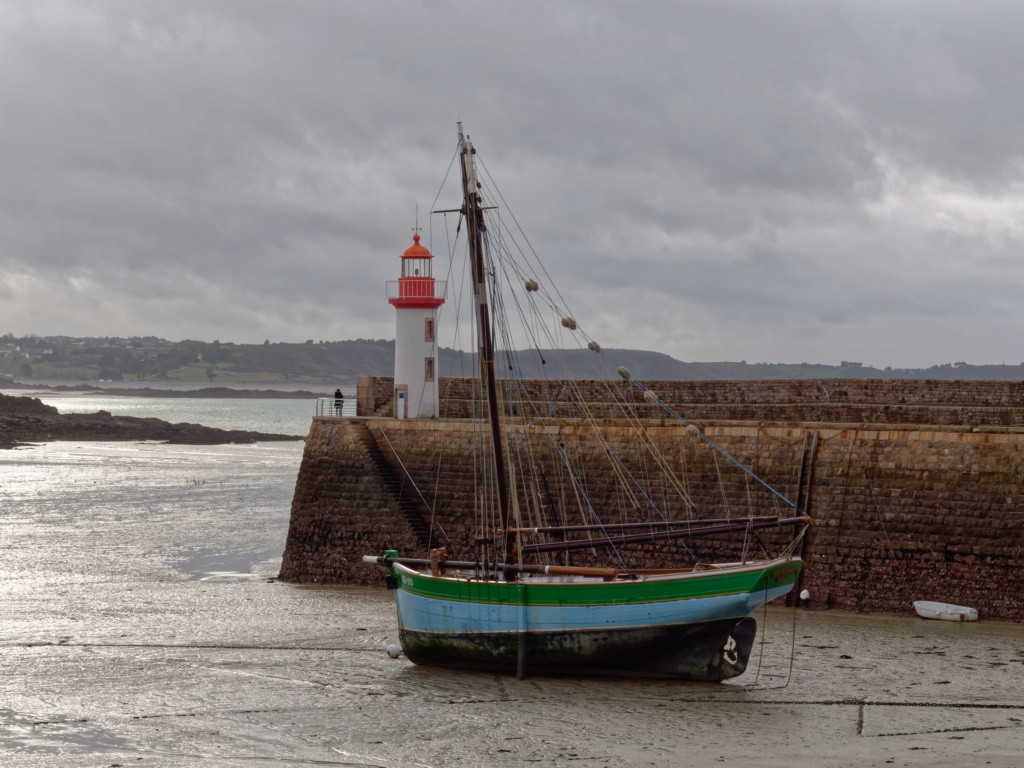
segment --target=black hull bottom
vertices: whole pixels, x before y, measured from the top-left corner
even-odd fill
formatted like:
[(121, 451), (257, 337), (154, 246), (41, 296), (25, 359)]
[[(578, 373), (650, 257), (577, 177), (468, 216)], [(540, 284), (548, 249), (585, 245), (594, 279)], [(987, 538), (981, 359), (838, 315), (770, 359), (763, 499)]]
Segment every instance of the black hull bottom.
[[(407, 657), (415, 664), (524, 674), (646, 677), (701, 681), (722, 681), (742, 674), (746, 668), (756, 632), (756, 620), (749, 617), (696, 624), (646, 628), (555, 633), (439, 635), (400, 630), (401, 642)], [(525, 638), (525, 650), (520, 647), (520, 637)]]

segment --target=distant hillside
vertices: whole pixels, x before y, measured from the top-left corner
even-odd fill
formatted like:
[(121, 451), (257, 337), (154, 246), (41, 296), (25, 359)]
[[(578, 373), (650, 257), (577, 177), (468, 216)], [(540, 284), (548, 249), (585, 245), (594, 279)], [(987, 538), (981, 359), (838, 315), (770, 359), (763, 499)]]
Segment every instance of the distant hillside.
[[(547, 350), (516, 353), (517, 366), (525, 379), (538, 377), (542, 366), (555, 376), (567, 370), (577, 378), (618, 378), (617, 367), (624, 366), (633, 378), (644, 380), (776, 380), (846, 378), (967, 380), (1024, 380), (1024, 365), (995, 365), (973, 366), (962, 362), (932, 366), (926, 369), (879, 369), (856, 362), (843, 361), (840, 365), (804, 363), (794, 364), (730, 362), (682, 362), (662, 353), (624, 349), (605, 349), (600, 357), (588, 350), (555, 351)], [(441, 375), (449, 375), (449, 371), (465, 370), (468, 374), (474, 370), (476, 356), (443, 350), (441, 357)], [(501, 377), (506, 367), (499, 359), (497, 367)], [(450, 361), (459, 361), (452, 368)]]
[(220, 385), (251, 383), (353, 384), (359, 374), (385, 375), (393, 372), (394, 342), (385, 340), (364, 340), (328, 342), (241, 344), (188, 340), (173, 342), (153, 337), (110, 338), (40, 337), (15, 338), (9, 335), (0, 339), (0, 374), (15, 378), (72, 381), (165, 381), (214, 383)]
[[(395, 346), (393, 340), (311, 341), (296, 343), (241, 344), (187, 340), (174, 342), (154, 337), (109, 338), (43, 337), (15, 337), (10, 334), (0, 338), (0, 374), (17, 380), (37, 379), (79, 382), (99, 380), (203, 382), (220, 385), (289, 383), (354, 386), (358, 375), (393, 375)], [(1024, 380), (1024, 365), (971, 365), (961, 362), (938, 365), (925, 369), (879, 369), (846, 360), (839, 365), (726, 362), (684, 362), (657, 352), (608, 348), (599, 356), (588, 350), (516, 352), (515, 356), (525, 377), (537, 377), (542, 367), (557, 376), (567, 371), (580, 378), (616, 377), (615, 368), (625, 366), (634, 378), (652, 380), (736, 380), (834, 378), (893, 378), (995, 380)], [(475, 370), (475, 355), (442, 348), (438, 368), (441, 375), (472, 375)], [(508, 370), (508, 359), (496, 361), (499, 375)]]

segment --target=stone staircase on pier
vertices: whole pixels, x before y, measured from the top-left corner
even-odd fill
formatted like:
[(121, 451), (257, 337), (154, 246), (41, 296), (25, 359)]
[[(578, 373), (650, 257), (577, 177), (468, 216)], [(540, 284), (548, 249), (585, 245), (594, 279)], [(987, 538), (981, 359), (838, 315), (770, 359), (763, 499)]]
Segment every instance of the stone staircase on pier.
[(424, 553), (431, 542), (429, 521), (431, 513), (419, 497), (411, 482), (401, 469), (396, 469), (387, 459), (366, 424), (354, 419), (350, 423), (355, 432), (355, 439), (363, 446), (381, 481), (390, 495), (393, 503), (399, 512), (413, 530)]

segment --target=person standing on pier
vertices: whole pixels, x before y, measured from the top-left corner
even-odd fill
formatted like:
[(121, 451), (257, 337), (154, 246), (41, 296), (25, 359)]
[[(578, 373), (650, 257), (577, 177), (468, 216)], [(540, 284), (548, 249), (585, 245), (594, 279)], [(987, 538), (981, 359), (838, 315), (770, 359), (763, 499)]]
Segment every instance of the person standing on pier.
[(334, 394), (334, 401), (335, 415), (339, 416), (343, 414), (344, 398), (340, 388), (337, 388)]

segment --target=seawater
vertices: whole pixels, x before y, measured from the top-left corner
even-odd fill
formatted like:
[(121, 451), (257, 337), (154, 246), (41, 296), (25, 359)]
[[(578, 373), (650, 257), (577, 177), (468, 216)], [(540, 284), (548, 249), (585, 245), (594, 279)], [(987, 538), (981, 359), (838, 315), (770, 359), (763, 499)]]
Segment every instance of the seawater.
[[(0, 452), (0, 766), (372, 766), (376, 768), (463, 766), (640, 766), (739, 765), (784, 766), (1021, 764), (1024, 753), (1024, 636), (1019, 625), (982, 622), (962, 625), (891, 616), (865, 616), (775, 608), (757, 615), (761, 630), (750, 670), (727, 685), (693, 685), (661, 681), (526, 678), (423, 668), (387, 656), (384, 648), (398, 639), (393, 603), (387, 590), (298, 586), (276, 582), (303, 445), (300, 441), (217, 446), (178, 446), (150, 443), (51, 443)], [(104, 410), (233, 428), (305, 434), (313, 411), (313, 402), (89, 397), (45, 397), (60, 409)]]
[(304, 435), (308, 432), (311, 417), (315, 412), (316, 400), (264, 399), (119, 397), (109, 395), (83, 394), (44, 395), (38, 396), (42, 402), (55, 407), (62, 413), (94, 413), (102, 409), (119, 416), (152, 417), (175, 423), (194, 423), (225, 429), (253, 430), (269, 433)]

